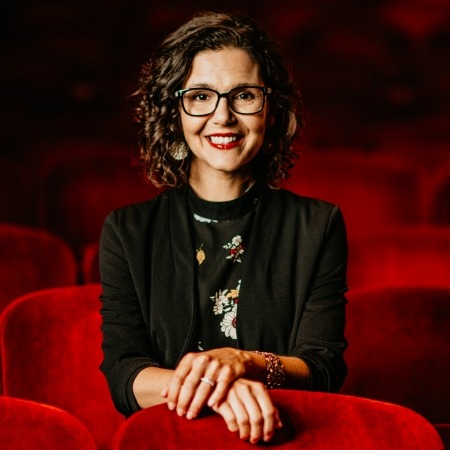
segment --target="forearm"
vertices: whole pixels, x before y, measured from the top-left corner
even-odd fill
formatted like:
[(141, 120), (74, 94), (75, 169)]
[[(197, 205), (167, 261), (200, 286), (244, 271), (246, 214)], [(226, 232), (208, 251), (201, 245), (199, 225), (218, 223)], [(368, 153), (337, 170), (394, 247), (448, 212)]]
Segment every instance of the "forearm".
[(172, 377), (174, 372), (173, 370), (166, 369), (155, 367), (147, 367), (140, 371), (135, 379), (133, 385), (133, 392), (137, 402), (142, 409), (147, 408), (158, 404), (165, 403), (166, 399), (161, 396), (161, 393)]

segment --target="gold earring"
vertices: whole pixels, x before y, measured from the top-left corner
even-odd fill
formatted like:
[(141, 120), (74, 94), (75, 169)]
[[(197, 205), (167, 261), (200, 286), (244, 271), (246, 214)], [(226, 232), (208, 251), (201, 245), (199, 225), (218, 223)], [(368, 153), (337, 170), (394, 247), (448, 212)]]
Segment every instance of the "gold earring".
[(171, 148), (170, 153), (173, 158), (177, 160), (182, 160), (187, 157), (189, 153), (189, 149), (187, 145), (184, 141), (180, 141), (182, 142), (177, 142), (173, 144)]

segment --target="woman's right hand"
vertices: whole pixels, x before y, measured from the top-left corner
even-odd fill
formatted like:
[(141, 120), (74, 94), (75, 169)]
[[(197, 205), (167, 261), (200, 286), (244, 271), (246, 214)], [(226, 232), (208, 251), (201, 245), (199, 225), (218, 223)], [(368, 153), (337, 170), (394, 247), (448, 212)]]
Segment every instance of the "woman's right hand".
[[(170, 381), (161, 393), (162, 397), (167, 399), (169, 409), (176, 410), (179, 415), (185, 415), (190, 419), (197, 417), (203, 407), (207, 404), (211, 407), (221, 403), (226, 397), (230, 386), (238, 379), (244, 376), (248, 377), (257, 371), (254, 354), (232, 348), (219, 348), (197, 353), (189, 353), (184, 356), (175, 370), (173, 376)], [(262, 373), (265, 369), (264, 361), (258, 370)]]
[(225, 400), (218, 405), (211, 408), (216, 412), (222, 416), (231, 432), (238, 432), (239, 437), (244, 440), (249, 440), (250, 443), (256, 443), (261, 441), (267, 442), (271, 440), (277, 428), (281, 428), (282, 425), (277, 408), (274, 405), (264, 385), (260, 382), (240, 378), (233, 383), (229, 389)]

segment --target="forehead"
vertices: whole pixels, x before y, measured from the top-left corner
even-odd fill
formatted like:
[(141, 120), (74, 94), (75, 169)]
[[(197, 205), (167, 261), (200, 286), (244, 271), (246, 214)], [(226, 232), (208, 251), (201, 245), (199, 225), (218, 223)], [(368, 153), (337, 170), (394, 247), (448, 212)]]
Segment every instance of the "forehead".
[(190, 70), (184, 84), (186, 86), (200, 85), (221, 88), (225, 87), (229, 88), (237, 84), (260, 84), (261, 80), (259, 66), (245, 50), (234, 48), (226, 48), (218, 50), (211, 50), (203, 51), (195, 55), (192, 62)]

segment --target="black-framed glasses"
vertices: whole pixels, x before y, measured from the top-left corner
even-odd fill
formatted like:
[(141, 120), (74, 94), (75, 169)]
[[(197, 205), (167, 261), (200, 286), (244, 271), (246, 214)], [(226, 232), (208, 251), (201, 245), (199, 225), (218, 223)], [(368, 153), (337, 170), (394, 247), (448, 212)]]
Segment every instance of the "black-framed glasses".
[(194, 88), (182, 89), (175, 92), (175, 97), (180, 98), (182, 103), (182, 107), (186, 114), (193, 116), (204, 116), (211, 115), (216, 109), (222, 96), (226, 98), (232, 111), (239, 114), (249, 115), (258, 113), (263, 109), (267, 95), (272, 92), (271, 88), (258, 86), (241, 86), (232, 89), (224, 94), (209, 88)]

